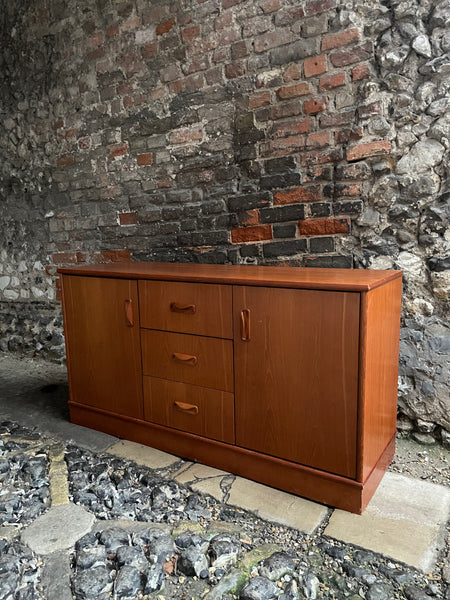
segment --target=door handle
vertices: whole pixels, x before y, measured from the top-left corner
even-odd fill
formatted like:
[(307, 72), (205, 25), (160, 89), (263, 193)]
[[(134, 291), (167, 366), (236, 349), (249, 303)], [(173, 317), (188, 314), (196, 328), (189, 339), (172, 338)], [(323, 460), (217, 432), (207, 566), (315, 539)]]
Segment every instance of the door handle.
[(191, 404), (186, 403), (177, 401), (174, 401), (174, 405), (179, 411), (194, 415), (198, 414), (199, 411), (198, 406)]
[(134, 325), (133, 310), (132, 303), (132, 299), (125, 299), (124, 304), (126, 325), (129, 327), (133, 327)]
[(171, 312), (187, 314), (195, 314), (196, 310), (196, 305), (194, 304), (190, 304), (184, 305), (176, 302), (172, 302), (171, 304), (170, 302), (170, 308)]
[(181, 353), (173, 352), (172, 357), (173, 360), (177, 361), (190, 366), (194, 366), (197, 365), (197, 357), (192, 355), (189, 355)]
[(250, 309), (242, 309), (240, 315), (240, 325), (241, 341), (250, 341)]

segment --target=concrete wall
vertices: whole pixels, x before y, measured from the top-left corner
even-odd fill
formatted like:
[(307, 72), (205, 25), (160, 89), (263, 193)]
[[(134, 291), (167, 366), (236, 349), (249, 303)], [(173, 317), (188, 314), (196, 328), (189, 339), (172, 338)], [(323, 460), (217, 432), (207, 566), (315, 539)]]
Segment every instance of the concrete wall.
[(327, 267), (400, 268), (405, 270), (399, 401), (401, 427), (410, 428), (412, 419), (422, 432), (450, 430), (448, 355), (450, 346), (448, 323), (449, 278), (449, 161), (450, 1), (442, 1), (234, 0), (125, 1), (118, 0), (19, 0), (5, 5), (0, 24), (3, 51), (0, 60), (0, 265), (1, 349), (61, 358), (64, 351), (55, 269), (58, 265), (116, 260), (146, 260), (248, 263)]

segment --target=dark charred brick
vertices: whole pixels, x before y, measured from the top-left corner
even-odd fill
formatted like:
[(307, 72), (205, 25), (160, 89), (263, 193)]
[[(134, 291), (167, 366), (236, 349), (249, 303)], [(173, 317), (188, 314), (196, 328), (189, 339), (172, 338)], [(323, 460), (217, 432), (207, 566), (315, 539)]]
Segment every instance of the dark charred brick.
[(289, 256), (294, 255), (298, 253), (303, 253), (307, 251), (307, 244), (305, 239), (295, 239), (295, 240), (266, 243), (263, 246), (263, 253), (265, 258), (276, 258), (282, 256)]
[(303, 204), (295, 204), (291, 205), (279, 206), (271, 208), (265, 208), (260, 210), (260, 217), (261, 223), (273, 223), (291, 221), (303, 219), (305, 210)]

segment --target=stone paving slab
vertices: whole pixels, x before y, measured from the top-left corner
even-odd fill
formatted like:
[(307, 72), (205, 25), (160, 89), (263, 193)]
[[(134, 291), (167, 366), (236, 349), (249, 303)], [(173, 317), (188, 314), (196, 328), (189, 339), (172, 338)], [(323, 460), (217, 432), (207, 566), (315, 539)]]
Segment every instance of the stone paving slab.
[(125, 440), (121, 440), (107, 448), (107, 453), (129, 460), (131, 460), (141, 465), (154, 469), (159, 469), (168, 467), (181, 460), (177, 457), (153, 448), (133, 442)]
[(445, 487), (387, 472), (368, 506), (362, 515), (356, 515), (340, 510), (334, 510), (324, 534), (347, 543), (351, 543), (382, 554), (426, 572), (432, 569), (436, 558), (439, 539), (449, 515), (450, 507), (450, 491)]
[(328, 509), (324, 506), (288, 493), (277, 490), (243, 478), (237, 477), (230, 489), (228, 503), (254, 513), (263, 519), (300, 530), (311, 535), (321, 524), (328, 513)]
[(224, 496), (224, 492), (221, 485), (224, 477), (230, 477), (229, 473), (198, 463), (194, 463), (187, 469), (181, 469), (178, 474), (173, 475), (176, 481), (182, 484), (191, 486), (191, 490), (211, 495), (219, 501), (223, 501)]
[(47, 555), (61, 550), (65, 550), (71, 548), (77, 540), (90, 531), (95, 520), (95, 516), (81, 507), (74, 504), (66, 504), (49, 508), (48, 512), (40, 516), (30, 525), (23, 530), (21, 537), (22, 541), (29, 546), (29, 548), (38, 554)]

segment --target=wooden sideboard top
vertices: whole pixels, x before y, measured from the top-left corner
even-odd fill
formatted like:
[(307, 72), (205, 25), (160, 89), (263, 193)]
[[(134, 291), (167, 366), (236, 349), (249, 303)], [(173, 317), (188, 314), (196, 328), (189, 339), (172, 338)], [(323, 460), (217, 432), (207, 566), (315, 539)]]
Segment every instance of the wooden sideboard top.
[(403, 272), (398, 270), (376, 270), (286, 267), (282, 266), (222, 265), (179, 263), (133, 262), (129, 263), (113, 263), (65, 267), (58, 268), (58, 274), (133, 279), (141, 279), (229, 284), (333, 290), (360, 291), (368, 291), (402, 276)]

